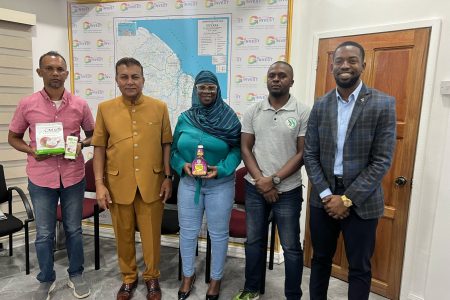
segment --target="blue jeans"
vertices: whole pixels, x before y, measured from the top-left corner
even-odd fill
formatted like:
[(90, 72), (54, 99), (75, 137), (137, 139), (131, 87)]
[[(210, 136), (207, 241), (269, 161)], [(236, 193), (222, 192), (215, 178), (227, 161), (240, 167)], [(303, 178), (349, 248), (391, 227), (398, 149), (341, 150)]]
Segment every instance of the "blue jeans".
[(40, 269), (37, 279), (41, 282), (50, 282), (55, 280), (54, 261), (53, 255), (56, 223), (56, 215), (58, 200), (60, 200), (63, 219), (63, 226), (65, 231), (66, 241), (66, 247), (69, 260), (69, 265), (68, 272), (70, 277), (81, 275), (83, 271), (84, 258), (83, 247), (81, 222), (85, 187), (85, 179), (76, 184), (65, 188), (61, 184), (60, 188), (55, 189), (37, 186), (29, 180), (28, 188), (33, 206), (37, 233), (35, 243), (36, 251)]
[(211, 240), (212, 253), (211, 272), (211, 277), (214, 281), (222, 279), (225, 261), (227, 254), (229, 234), (229, 222), (234, 199), (235, 187), (234, 174), (223, 178), (203, 180), (200, 192), (200, 197), (198, 205), (194, 203), (194, 197), (196, 189), (196, 180), (188, 176), (182, 177), (179, 184), (178, 191), (178, 212), (180, 227), (180, 248), (182, 259), (183, 275), (189, 277), (195, 273), (195, 257), (198, 235), (201, 228), (204, 210), (206, 214), (207, 225)]
[(278, 229), (281, 245), (283, 249), (285, 261), (285, 295), (288, 300), (295, 299), (301, 299), (302, 294), (301, 287), (301, 281), (303, 269), (303, 252), (300, 241), (300, 227), (299, 222), (302, 200), (302, 188), (300, 187), (294, 189), (280, 194), (277, 202), (270, 204), (267, 203), (264, 198), (256, 189), (253, 185), (246, 181), (246, 197), (245, 201), (246, 213), (246, 218), (247, 240), (245, 244), (246, 266), (245, 272), (246, 282), (243, 290), (257, 292), (260, 290), (262, 275), (261, 268), (266, 261), (267, 251), (265, 245), (268, 222), (267, 220), (271, 210)]

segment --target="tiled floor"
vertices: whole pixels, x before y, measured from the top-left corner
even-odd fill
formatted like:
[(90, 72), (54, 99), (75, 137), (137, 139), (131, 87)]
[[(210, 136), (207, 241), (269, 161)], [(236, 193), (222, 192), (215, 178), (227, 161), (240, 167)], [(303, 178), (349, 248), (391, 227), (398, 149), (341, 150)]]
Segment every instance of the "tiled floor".
[[(92, 293), (87, 299), (114, 299), (121, 282), (116, 259), (114, 239), (101, 239), (101, 267), (99, 271), (94, 270), (94, 255), (93, 238), (85, 235), (85, 278), (92, 284)], [(31, 299), (34, 290), (38, 288), (38, 283), (35, 277), (37, 273), (37, 262), (33, 244), (31, 248), (31, 275), (25, 275), (24, 264), (24, 252), (23, 247), (16, 248), (13, 257), (9, 257), (6, 251), (0, 252), (0, 299), (17, 300)], [(161, 253), (161, 275), (160, 282), (163, 293), (163, 299), (177, 299), (177, 292), (179, 285), (177, 278), (178, 256), (178, 249), (163, 247)], [(231, 298), (244, 285), (244, 259), (229, 258), (226, 264), (220, 299), (224, 300)], [(71, 289), (67, 287), (67, 259), (65, 250), (55, 252), (55, 268), (57, 275), (57, 286), (50, 299), (56, 300), (77, 299), (71, 295)], [(284, 265), (275, 265), (274, 270), (267, 270), (266, 287), (266, 293), (259, 299), (283, 299), (284, 271)], [(197, 281), (194, 289), (189, 299), (205, 299), (207, 286), (204, 282), (204, 273), (205, 257), (204, 253), (200, 253), (197, 259)], [(329, 299), (347, 299), (347, 284), (337, 279), (330, 280)], [(305, 267), (303, 277), (302, 288), (304, 292), (304, 299), (309, 299), (308, 286), (310, 270)], [(141, 300), (146, 298), (145, 286), (141, 281), (133, 299)], [(137, 244), (137, 255), (140, 271), (144, 268), (139, 244)], [(371, 293), (370, 300), (381, 300), (385, 298)]]

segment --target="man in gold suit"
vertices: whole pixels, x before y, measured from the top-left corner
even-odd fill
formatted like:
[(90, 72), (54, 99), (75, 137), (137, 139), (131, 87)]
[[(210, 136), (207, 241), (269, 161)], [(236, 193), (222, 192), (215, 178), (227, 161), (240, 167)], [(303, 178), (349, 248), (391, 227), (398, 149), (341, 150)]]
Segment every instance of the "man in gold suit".
[(96, 183), (96, 195), (99, 206), (104, 209), (110, 209), (115, 234), (118, 257), (123, 283), (117, 294), (117, 300), (131, 299), (138, 283), (135, 249), (135, 230), (138, 229), (141, 237), (144, 261), (146, 266), (143, 276), (148, 291), (147, 300), (161, 300), (161, 290), (159, 286), (160, 234), (163, 209), (163, 202), (171, 196), (172, 188), (172, 176), (170, 166), (170, 148), (172, 137), (167, 105), (161, 101), (142, 94), (144, 84), (143, 67), (137, 59), (125, 57), (116, 62), (116, 82), (121, 92), (121, 96), (99, 104), (95, 128), (91, 144), (95, 146), (94, 151), (94, 171)]

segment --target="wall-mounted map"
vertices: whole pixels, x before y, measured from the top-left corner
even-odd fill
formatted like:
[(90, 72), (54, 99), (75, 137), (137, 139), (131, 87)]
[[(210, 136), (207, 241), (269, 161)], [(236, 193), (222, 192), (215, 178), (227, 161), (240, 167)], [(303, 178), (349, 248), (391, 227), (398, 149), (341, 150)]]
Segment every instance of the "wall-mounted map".
[(218, 77), (223, 94), (223, 98), (227, 99), (230, 61), (229, 37), (231, 21), (229, 16), (173, 16), (169, 19), (165, 18), (114, 18), (115, 38), (115, 55), (117, 59), (121, 57), (134, 57), (142, 63), (146, 80), (144, 93), (160, 99), (164, 99), (168, 104), (171, 122), (175, 124), (180, 113), (188, 109), (191, 105), (191, 96), (194, 79), (199, 70), (209, 70), (215, 73)]
[(215, 72), (219, 79), (223, 97), (240, 116), (250, 104), (262, 100), (267, 93), (266, 84), (266, 72), (269, 65), (276, 61), (286, 59), (286, 50), (289, 0), (165, 0), (116, 2), (118, 1), (96, 3), (84, 0), (69, 3), (69, 21), (72, 25), (70, 30), (72, 61), (72, 86), (75, 94), (87, 99), (94, 115), (99, 102), (115, 97), (119, 94), (114, 81), (114, 63), (123, 56), (131, 56), (139, 60), (144, 66), (145, 84), (144, 93), (167, 102), (170, 110), (172, 127), (176, 125), (178, 115), (191, 106), (191, 93), (195, 75), (201, 70), (206, 69)]

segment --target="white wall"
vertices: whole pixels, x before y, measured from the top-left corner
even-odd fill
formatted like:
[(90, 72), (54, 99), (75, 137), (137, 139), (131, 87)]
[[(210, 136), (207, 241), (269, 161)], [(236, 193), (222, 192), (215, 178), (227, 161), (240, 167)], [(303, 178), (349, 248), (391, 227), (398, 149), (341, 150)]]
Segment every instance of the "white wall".
[[(39, 57), (43, 54), (51, 50), (55, 50), (65, 57), (66, 60), (69, 61), (69, 47), (68, 38), (67, 15), (67, 5), (65, 0), (41, 0), (37, 1), (29, 0), (0, 0), (0, 7), (13, 10), (36, 14), (36, 26), (33, 26), (32, 39), (33, 61), (34, 70), (38, 67)], [(42, 79), (38, 77), (34, 72), (34, 90), (40, 90), (43, 86)], [(65, 85), (70, 91), (70, 80), (67, 80)]]
[[(313, 71), (314, 35), (335, 31), (357, 30), (363, 28), (433, 19), (437, 18), (442, 20), (442, 31), (438, 40), (436, 64), (430, 67), (434, 71), (427, 74), (428, 85), (424, 88), (429, 91), (424, 98), (420, 128), (409, 223), (402, 283), (401, 299), (423, 299), (432, 300), (449, 298), (450, 290), (448, 283), (450, 264), (450, 240), (449, 236), (450, 222), (450, 186), (449, 182), (450, 164), (450, 96), (440, 96), (439, 85), (442, 80), (450, 80), (450, 0), (431, 0), (427, 1), (413, 0), (293, 0), (294, 4), (291, 59), (295, 73), (295, 82), (292, 92), (298, 98), (312, 106), (313, 100), (315, 75)], [(37, 66), (39, 55), (50, 50), (57, 50), (68, 59), (69, 55), (66, 5), (66, 1), (56, 0), (0, 0), (0, 7), (36, 14), (37, 20), (33, 35), (33, 63)], [(34, 79), (35, 89), (41, 89), (42, 83), (36, 74)], [(304, 209), (302, 225), (304, 229)]]
[(450, 299), (449, 274), (450, 266), (450, 241), (448, 232), (450, 228), (450, 186), (449, 182), (450, 166), (449, 154), (450, 150), (450, 96), (440, 96), (439, 85), (442, 80), (450, 80), (450, 26), (450, 0), (379, 0), (375, 1), (365, 0), (294, 0), (294, 6), (291, 61), (295, 72), (295, 82), (293, 93), (311, 106), (313, 102), (315, 73), (312, 67), (315, 62), (314, 55), (314, 37), (325, 33), (351, 31), (358, 32), (367, 31), (367, 28), (426, 20), (438, 18), (442, 20), (442, 32), (433, 47), (437, 47), (437, 51), (430, 51), (438, 56), (434, 58), (437, 64), (428, 67), (426, 91), (423, 104), (414, 175), (414, 181), (409, 220), (402, 284), (401, 299)]

